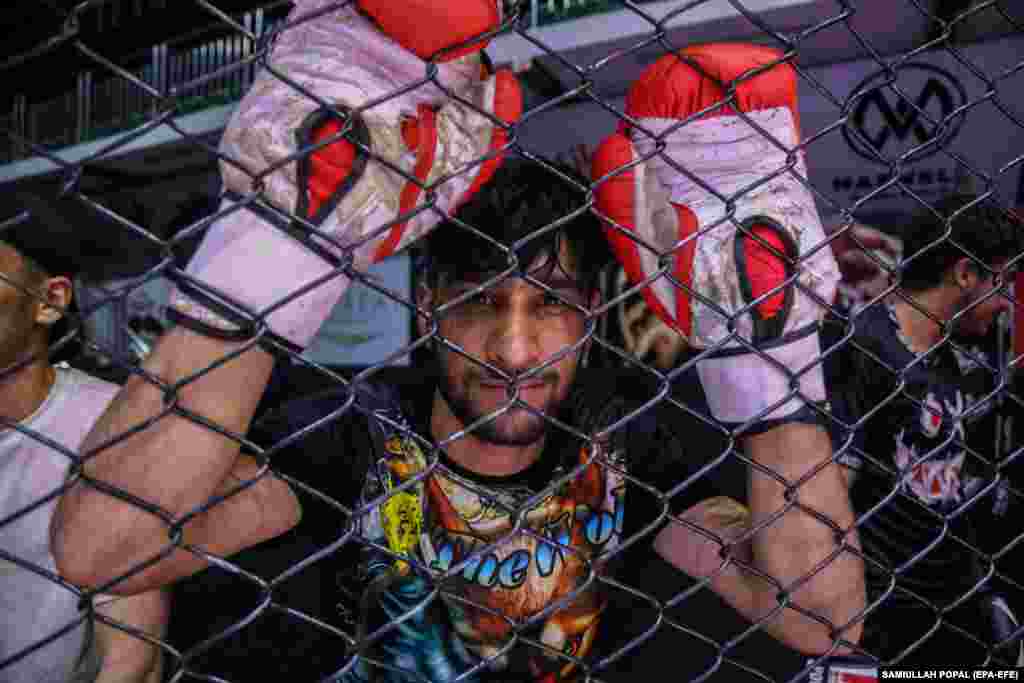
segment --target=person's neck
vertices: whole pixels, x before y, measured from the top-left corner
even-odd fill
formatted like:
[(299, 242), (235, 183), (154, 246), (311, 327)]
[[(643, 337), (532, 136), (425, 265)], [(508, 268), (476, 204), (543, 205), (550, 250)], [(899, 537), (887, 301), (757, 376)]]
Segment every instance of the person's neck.
[(48, 396), (56, 378), (56, 369), (44, 358), (26, 366), (0, 379), (0, 417), (12, 422), (21, 422), (38, 410)]
[(901, 298), (897, 299), (893, 304), (902, 334), (912, 347), (910, 350), (916, 353), (922, 353), (933, 347), (942, 338), (943, 328), (940, 322), (948, 322), (953, 316), (955, 306), (941, 287), (907, 295), (915, 302), (913, 304)]
[[(506, 476), (513, 475), (524, 470), (539, 459), (543, 449), (545, 438), (540, 438), (534, 443), (527, 446), (505, 446), (485, 441), (471, 434), (467, 434), (445, 445), (445, 451), (449, 459), (466, 470), (483, 476)], [(431, 414), (430, 428), (433, 439), (438, 442), (465, 428), (460, 419), (451, 412), (450, 408), (439, 392), (435, 392)]]

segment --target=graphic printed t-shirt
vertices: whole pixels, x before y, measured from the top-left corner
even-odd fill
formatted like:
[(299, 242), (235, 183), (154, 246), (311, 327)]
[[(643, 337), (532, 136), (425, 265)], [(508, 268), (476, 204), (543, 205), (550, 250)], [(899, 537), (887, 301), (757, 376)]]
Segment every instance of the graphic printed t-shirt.
[[(907, 346), (891, 306), (877, 303), (857, 315), (854, 341), (863, 351), (849, 347), (827, 361), (834, 413), (844, 422), (852, 423), (882, 405), (856, 433), (845, 460), (856, 470), (850, 495), (857, 514), (862, 516), (895, 492), (860, 528), (861, 542), (868, 557), (883, 564), (866, 563), (869, 595), (873, 600), (889, 588), (893, 570), (923, 554), (896, 582), (896, 589), (882, 608), (921, 603), (918, 596), (944, 605), (969, 591), (977, 579), (973, 554), (949, 536), (969, 539), (970, 531), (951, 516), (947, 539), (940, 541), (944, 517), (967, 502), (966, 482), (968, 475), (985, 476), (983, 463), (968, 446), (968, 428), (992, 409), (993, 401), (986, 399), (985, 358), (977, 358), (978, 350), (953, 349), (948, 343), (920, 360)], [(845, 441), (846, 432), (837, 435), (837, 444)], [(900, 390), (898, 383), (901, 376), (905, 384)]]
[[(3, 626), (0, 630), (0, 662), (78, 622), (81, 618), (76, 594), (53, 581), (0, 558), (0, 612)], [(65, 366), (58, 366), (55, 383), (43, 404), (20, 425), (53, 441), (75, 453), (86, 434), (117, 391), (119, 387)], [(0, 518), (8, 518), (52, 494), (64, 483), (70, 462), (68, 457), (23, 432), (9, 429), (0, 431)], [(89, 627), (84, 621), (24, 659), (0, 670), (0, 683), (66, 683), (79, 666), (89, 644)], [(57, 499), (54, 498), (0, 528), (0, 549), (52, 575), (57, 574), (49, 546), (49, 525)]]
[[(582, 669), (575, 664), (600, 652), (602, 618), (607, 602), (600, 577), (614, 575), (624, 542), (645, 532), (638, 545), (651, 542), (665, 511), (677, 512), (722, 490), (721, 480), (699, 479), (678, 496), (659, 501), (659, 495), (691, 476), (707, 459), (721, 453), (724, 446), (697, 421), (671, 405), (647, 411), (611, 434), (610, 441), (591, 445), (559, 430), (550, 431), (543, 456), (525, 470), (510, 477), (484, 477), (464, 470), (433, 451), (430, 442), (409, 434), (427, 435), (434, 384), (411, 372), (403, 381), (391, 382), (376, 399), (363, 403), (387, 420), (346, 418), (306, 439), (301, 448), (306, 452), (327, 448), (330, 442), (358, 443), (351, 430), (365, 430), (374, 444), (370, 458), (345, 456), (350, 466), (365, 467), (358, 492), (348, 487), (368, 512), (357, 521), (361, 537), (378, 548), (364, 552), (362, 575), (377, 596), (367, 632), (410, 612), (415, 613), (367, 656), (394, 669), (359, 663), (340, 680), (413, 681), (400, 670), (415, 672), (439, 683), (450, 680), (484, 660), (488, 664), (463, 681), (573, 681)], [(587, 434), (633, 413), (657, 392), (640, 374), (596, 372), (580, 377), (563, 420)], [(286, 434), (339, 405), (337, 399), (319, 399), (325, 405), (312, 409), (309, 402), (288, 411)], [(441, 597), (419, 611), (416, 606), (428, 601), (436, 585)], [(414, 558), (405, 563), (381, 549)], [(430, 465), (435, 456), (444, 467)]]

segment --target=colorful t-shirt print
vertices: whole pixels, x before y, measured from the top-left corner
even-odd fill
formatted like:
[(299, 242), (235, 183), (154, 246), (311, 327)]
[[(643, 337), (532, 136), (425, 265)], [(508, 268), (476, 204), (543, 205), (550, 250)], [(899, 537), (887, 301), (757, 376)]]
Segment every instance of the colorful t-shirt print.
[[(555, 469), (554, 486), (533, 488), (515, 478), (506, 485), (499, 480), (482, 483), (440, 467), (431, 468), (415, 438), (396, 428), (384, 438), (384, 452), (368, 480), (363, 502), (371, 508), (362, 521), (361, 534), (374, 545), (418, 560), (410, 563), (373, 549), (368, 553), (368, 577), (391, 573), (380, 602), (385, 618), (398, 619), (412, 611), (413, 615), (383, 638), (372, 659), (379, 664), (361, 662), (351, 671), (349, 680), (368, 678), (368, 666), (376, 666), (374, 680), (407, 681), (412, 672), (442, 683), (479, 664), (479, 670), (465, 680), (487, 680), (491, 677), (552, 683), (573, 680), (594, 641), (605, 600), (595, 576), (601, 572), (603, 557), (618, 544), (623, 525), (625, 486), (623, 457), (598, 445), (582, 447), (572, 470)], [(436, 585), (441, 587), (440, 600), (431, 606), (429, 598)]]

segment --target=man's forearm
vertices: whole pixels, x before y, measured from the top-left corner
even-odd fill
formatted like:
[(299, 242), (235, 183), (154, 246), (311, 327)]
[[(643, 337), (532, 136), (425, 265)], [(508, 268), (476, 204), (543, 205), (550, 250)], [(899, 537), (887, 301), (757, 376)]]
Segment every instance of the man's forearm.
[[(850, 626), (835, 636), (855, 644), (859, 641), (863, 623), (850, 624), (866, 605), (863, 563), (858, 555), (860, 544), (853, 524), (855, 519), (841, 465), (830, 462), (832, 448), (826, 430), (817, 426), (793, 423), (784, 425), (746, 439), (745, 447), (750, 458), (772, 474), (750, 467), (749, 496), (752, 528), (756, 530), (750, 543), (753, 566), (778, 582), (762, 590), (763, 579), (748, 576), (743, 579), (751, 584), (756, 611), (764, 615), (779, 605), (778, 593), (783, 593), (789, 602), (770, 628), (784, 641), (802, 651), (813, 654), (827, 652), (834, 644), (830, 630)], [(812, 614), (826, 621), (826, 625), (800, 612)]]
[(169, 612), (169, 599), (166, 591), (157, 590), (130, 597), (116, 599), (97, 606), (96, 610), (105, 617), (127, 628), (123, 629), (99, 620), (96, 621), (96, 644), (102, 667), (95, 683), (158, 683), (162, 676), (162, 649), (125, 629), (132, 628), (158, 640), (164, 638)]
[[(239, 442), (187, 417), (169, 412), (162, 389), (138, 377), (132, 377), (94, 426), (79, 451), (88, 458), (83, 470), (87, 476), (158, 507), (173, 520), (199, 507), (216, 494), (238, 485), (240, 468), (251, 476), (257, 469), (238, 460)], [(119, 576), (169, 546), (168, 525), (161, 517), (80, 481), (61, 498), (53, 522), (53, 547), (60, 571), (74, 583), (95, 586)], [(235, 435), (245, 434), (273, 367), (272, 356), (254, 348), (185, 384), (177, 392), (174, 404)], [(249, 528), (239, 527), (239, 507), (263, 515), (294, 517), (288, 506), (287, 484), (268, 475), (253, 486), (204, 513), (185, 526), (185, 540), (216, 554), (233, 552), (253, 542), (253, 532), (277, 526), (272, 519), (256, 516), (244, 522)], [(169, 385), (188, 379), (241, 347), (176, 328), (166, 335), (146, 363), (146, 370)], [(197, 562), (190, 553), (176, 551), (152, 570), (166, 580), (182, 573), (164, 563)], [(155, 584), (144, 575), (137, 575), (130, 586), (117, 585), (109, 589), (116, 592), (144, 590)], [(141, 427), (140, 431), (118, 441), (119, 437)]]
[[(664, 559), (694, 578), (708, 579), (711, 588), (749, 621), (762, 625), (767, 633), (794, 648), (809, 654), (819, 654), (829, 651), (833, 644), (826, 627), (796, 610), (788, 608), (779, 609), (778, 597), (783, 580), (769, 581), (757, 572), (769, 573), (755, 564), (752, 538), (751, 515), (748, 508), (729, 498), (719, 497), (702, 501), (682, 514), (681, 518), (708, 533), (702, 534), (681, 523), (672, 522), (655, 538), (655, 548)], [(839, 635), (845, 640), (856, 641), (853, 628)], [(722, 548), (729, 545), (728, 562), (723, 558)], [(857, 600), (853, 594), (837, 602)], [(844, 648), (837, 648), (836, 653), (846, 652)], [(806, 609), (806, 601), (798, 603)]]

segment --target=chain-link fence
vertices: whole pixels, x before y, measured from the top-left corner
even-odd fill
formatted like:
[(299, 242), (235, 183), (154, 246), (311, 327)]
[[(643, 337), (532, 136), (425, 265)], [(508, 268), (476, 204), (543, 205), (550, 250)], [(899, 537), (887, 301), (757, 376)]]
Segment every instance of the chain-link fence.
[(93, 0), (4, 9), (21, 27), (0, 56), (6, 78), (1, 215), (0, 480), (0, 681), (155, 680), (533, 681), (592, 680), (859, 680), (878, 664), (1020, 667), (1023, 605), (1018, 360), (1014, 281), (1023, 232), (1014, 212), (1024, 187), (1021, 12), (1006, 2), (565, 1), (384, 3), (368, 0), (129, 2)]

